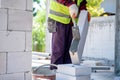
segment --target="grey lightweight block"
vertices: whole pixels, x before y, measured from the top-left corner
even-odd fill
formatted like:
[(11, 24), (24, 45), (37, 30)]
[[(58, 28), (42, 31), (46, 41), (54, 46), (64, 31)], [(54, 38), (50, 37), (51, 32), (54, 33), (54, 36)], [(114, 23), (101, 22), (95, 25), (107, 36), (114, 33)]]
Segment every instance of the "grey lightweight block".
[(7, 73), (11, 73), (22, 72), (30, 71), (31, 70), (31, 66), (32, 60), (31, 61), (32, 57), (32, 56), (31, 52), (9, 52), (8, 55), (8, 60), (7, 64), (8, 62), (7, 67)]
[(33, 5), (32, 7), (33, 3), (32, 1), (34, 0), (27, 0), (27, 10), (31, 10), (32, 12)]
[(83, 65), (79, 65), (67, 64), (60, 64), (62, 65), (58, 65), (58, 67), (57, 72), (60, 73), (74, 76), (86, 75), (90, 75), (91, 73), (91, 68)]
[(26, 0), (0, 0), (1, 4), (0, 3), (1, 7), (2, 8), (15, 9), (24, 10), (26, 10)]
[(0, 52), (4, 52), (15, 51), (24, 51), (25, 49), (25, 32), (21, 32), (11, 31), (0, 31)]
[(0, 74), (5, 74), (6, 72), (6, 53), (0, 53)]
[(25, 75), (25, 80), (32, 80), (32, 72), (26, 72)]
[(84, 10), (83, 9), (79, 15), (78, 21), (77, 25), (79, 29), (80, 39), (81, 40), (77, 41), (78, 42), (74, 44), (74, 42), (74, 40), (72, 45), (71, 43), (71, 46), (75, 46), (76, 44), (79, 45), (75, 48), (77, 48), (77, 51), (73, 53), (71, 51), (70, 53), (71, 59), (73, 64), (78, 64), (79, 65), (80, 64), (83, 52), (85, 43), (88, 30), (89, 23), (88, 22), (88, 12)]
[(24, 50), (28, 51), (32, 51), (32, 32), (26, 32), (26, 44), (25, 48), (27, 49)]
[(0, 9), (0, 31), (3, 30), (7, 30), (7, 9)]
[(90, 80), (90, 75), (82, 76), (72, 76), (64, 74), (58, 73), (56, 75), (56, 80)]
[(23, 31), (31, 31), (32, 29), (32, 12), (25, 11), (19, 10), (9, 10), (9, 16), (8, 20), (9, 18), (8, 23), (8, 30), (12, 30)]
[(25, 80), (24, 77), (24, 73), (14, 73), (12, 74), (8, 74), (0, 75), (0, 80)]

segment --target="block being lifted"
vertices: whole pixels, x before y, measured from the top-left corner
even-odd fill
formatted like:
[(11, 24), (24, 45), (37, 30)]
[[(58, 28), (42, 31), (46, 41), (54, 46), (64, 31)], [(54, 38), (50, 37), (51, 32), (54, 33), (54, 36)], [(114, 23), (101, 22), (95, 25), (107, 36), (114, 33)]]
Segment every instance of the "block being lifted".
[(73, 36), (73, 38), (70, 49), (70, 54), (72, 62), (72, 64), (77, 64), (78, 66), (81, 62), (83, 52), (86, 39), (86, 38), (88, 31), (89, 22), (88, 21), (88, 12), (86, 10), (82, 10), (79, 15), (77, 26), (78, 26), (80, 37), (81, 38), (77, 40), (76, 38), (75, 40)]

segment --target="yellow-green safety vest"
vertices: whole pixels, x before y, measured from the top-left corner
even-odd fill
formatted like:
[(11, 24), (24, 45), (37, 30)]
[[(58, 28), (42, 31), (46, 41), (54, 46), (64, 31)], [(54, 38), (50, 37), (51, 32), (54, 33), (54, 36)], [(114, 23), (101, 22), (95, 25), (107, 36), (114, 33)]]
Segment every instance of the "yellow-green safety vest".
[[(50, 7), (49, 18), (50, 18), (57, 21), (62, 23), (65, 24), (69, 24), (71, 19), (69, 11), (69, 8), (66, 6), (57, 2), (56, 0), (51, 0), (50, 3)], [(80, 3), (84, 0), (78, 0), (77, 2), (77, 6), (80, 6)]]

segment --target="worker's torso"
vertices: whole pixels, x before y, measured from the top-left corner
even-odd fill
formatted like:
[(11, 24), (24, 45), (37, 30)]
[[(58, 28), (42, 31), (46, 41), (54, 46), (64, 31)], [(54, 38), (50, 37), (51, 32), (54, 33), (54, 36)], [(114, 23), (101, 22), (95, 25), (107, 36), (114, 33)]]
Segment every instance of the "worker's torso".
[[(50, 5), (50, 9), (49, 18), (50, 18), (56, 21), (60, 22), (64, 24), (69, 24), (71, 19), (70, 17), (69, 10), (68, 6), (67, 6), (59, 2), (63, 0), (52, 0), (51, 0)], [(75, 0), (74, 2), (79, 6), (81, 5), (79, 4), (83, 1), (81, 0)], [(65, 1), (63, 1), (63, 2), (64, 2)]]

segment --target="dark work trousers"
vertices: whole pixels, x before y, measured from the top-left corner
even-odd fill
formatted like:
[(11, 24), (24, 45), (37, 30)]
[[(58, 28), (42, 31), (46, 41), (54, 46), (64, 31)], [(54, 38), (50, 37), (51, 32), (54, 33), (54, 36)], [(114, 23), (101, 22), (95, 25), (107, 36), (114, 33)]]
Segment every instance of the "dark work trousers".
[[(64, 64), (71, 63), (70, 54), (69, 53), (69, 49), (71, 44), (72, 38), (72, 24), (62, 24), (58, 22), (56, 22), (56, 26), (57, 26), (56, 30), (58, 30), (56, 32), (52, 33), (52, 53), (51, 60), (51, 64), (57, 64), (55, 65), (60, 64)], [(51, 69), (55, 69), (57, 67), (53, 67), (52, 65)]]

